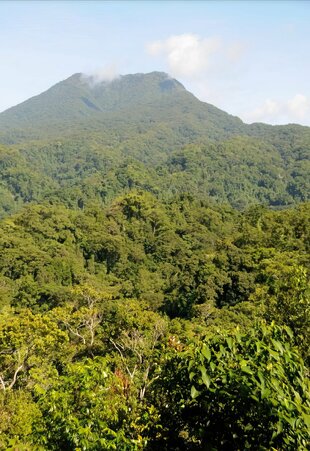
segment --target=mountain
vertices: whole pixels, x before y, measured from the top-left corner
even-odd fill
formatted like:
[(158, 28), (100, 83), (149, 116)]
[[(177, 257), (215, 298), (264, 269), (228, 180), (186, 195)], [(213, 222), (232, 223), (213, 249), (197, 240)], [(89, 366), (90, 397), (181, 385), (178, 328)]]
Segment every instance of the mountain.
[(243, 130), (244, 126), (241, 120), (226, 113), (211, 105), (201, 102), (185, 89), (183, 85), (176, 80), (161, 72), (153, 72), (149, 74), (138, 74), (121, 76), (110, 82), (95, 83), (91, 77), (86, 77), (81, 74), (75, 74), (52, 87), (47, 91), (1, 113), (0, 118), (0, 137), (2, 141), (15, 142), (28, 138), (52, 137), (56, 135), (67, 135), (72, 133), (72, 128), (85, 127), (90, 130), (97, 131), (131, 125), (146, 128), (154, 127), (154, 125), (169, 122), (169, 126), (181, 137), (190, 132), (195, 135), (203, 135), (212, 138), (222, 138)]
[(153, 72), (148, 74), (123, 75), (109, 82), (95, 82), (94, 78), (75, 74), (41, 94), (5, 111), (0, 114), (0, 195), (0, 214), (5, 215), (21, 207), (26, 202), (61, 201), (73, 208), (93, 201), (106, 203), (118, 193), (135, 188), (147, 189), (163, 199), (184, 193), (218, 202), (226, 202), (237, 208), (244, 208), (250, 204), (261, 203), (278, 208), (309, 200), (309, 170), (310, 128), (297, 125), (275, 126), (260, 124), (248, 125), (212, 105), (199, 100), (178, 81), (161, 72)]

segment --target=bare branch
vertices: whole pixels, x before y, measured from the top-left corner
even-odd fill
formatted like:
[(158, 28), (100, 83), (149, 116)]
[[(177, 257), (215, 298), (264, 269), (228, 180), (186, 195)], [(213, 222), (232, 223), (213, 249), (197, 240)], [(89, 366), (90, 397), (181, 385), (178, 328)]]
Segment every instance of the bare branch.
[(23, 369), (24, 365), (25, 364), (21, 364), (16, 370), (14, 374), (13, 379), (12, 381), (8, 387), (10, 389), (15, 385), (17, 378), (18, 373)]
[(3, 390), (7, 390), (6, 389), (5, 383), (2, 377), (0, 375), (0, 383), (2, 387)]
[(72, 329), (72, 327), (67, 323), (63, 321), (63, 324), (68, 328), (69, 332), (70, 332), (74, 335), (81, 339), (82, 339), (84, 345), (86, 345), (86, 340), (84, 336), (80, 334), (77, 330)]
[(131, 379), (132, 380), (133, 380), (136, 370), (136, 364), (131, 372), (126, 362), (126, 360), (122, 352), (121, 348), (118, 344), (117, 345), (111, 337), (110, 339), (109, 339), (111, 343), (112, 343), (115, 348), (119, 353), (126, 369)]

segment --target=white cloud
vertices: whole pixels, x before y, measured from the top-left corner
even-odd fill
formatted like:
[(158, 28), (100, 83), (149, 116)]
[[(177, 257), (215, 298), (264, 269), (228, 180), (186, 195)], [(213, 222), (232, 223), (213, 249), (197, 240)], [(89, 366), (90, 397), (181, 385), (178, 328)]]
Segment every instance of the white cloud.
[(232, 40), (228, 41), (216, 36), (203, 37), (192, 33), (186, 33), (187, 34), (174, 35), (164, 39), (151, 42), (146, 46), (146, 50), (149, 55), (153, 57), (157, 57), (160, 61), (161, 67), (173, 77), (178, 78), (192, 92), (200, 99), (224, 108), (226, 100), (235, 92), (240, 91), (240, 76), (244, 70), (245, 54), (248, 48), (245, 42), (240, 40), (236, 41)]
[(280, 111), (280, 106), (277, 102), (270, 99), (267, 99), (262, 106), (261, 106), (257, 108), (249, 114), (253, 119), (261, 119), (268, 116), (268, 117), (272, 117), (278, 115)]
[(91, 84), (89, 85), (95, 85), (104, 82), (110, 82), (116, 79), (120, 76), (119, 73), (117, 66), (114, 64), (110, 64), (112, 65), (105, 66), (90, 72), (91, 73), (84, 74), (84, 78)]
[(310, 99), (301, 94), (296, 94), (292, 99), (285, 101), (278, 101), (267, 99), (261, 106), (250, 112), (243, 115), (247, 122), (267, 122), (276, 124), (281, 123), (297, 122), (310, 123)]
[(173, 76), (190, 79), (205, 79), (206, 74), (215, 73), (235, 69), (233, 66), (243, 57), (246, 47), (245, 43), (241, 41), (225, 42), (218, 37), (212, 37), (204, 38), (192, 33), (174, 35), (162, 40), (154, 41), (146, 45), (146, 49), (148, 54), (154, 57), (162, 57), (167, 67), (168, 72)]
[(300, 119), (304, 119), (310, 112), (310, 100), (306, 98), (307, 97), (301, 94), (297, 94), (287, 104), (288, 110), (298, 118)]
[(171, 75), (178, 77), (194, 77), (206, 71), (210, 67), (212, 55), (216, 53), (221, 48), (221, 43), (219, 39), (214, 37), (210, 38), (202, 38), (194, 34), (189, 33), (187, 34), (175, 35), (168, 38), (168, 39), (156, 41), (148, 44), (146, 48), (148, 53), (152, 56), (163, 56), (165, 59), (168, 66), (168, 70)]

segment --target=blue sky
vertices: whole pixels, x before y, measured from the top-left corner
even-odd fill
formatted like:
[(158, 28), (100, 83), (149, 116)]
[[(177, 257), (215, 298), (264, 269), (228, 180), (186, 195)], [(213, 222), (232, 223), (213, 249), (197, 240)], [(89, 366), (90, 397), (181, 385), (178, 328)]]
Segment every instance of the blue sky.
[(0, 1), (0, 87), (0, 112), (47, 89), (52, 85), (76, 72), (95, 73), (100, 78), (108, 78), (121, 74), (158, 70), (167, 72), (179, 80), (200, 99), (213, 104), (232, 114), (237, 115), (247, 122), (261, 121), (271, 123), (285, 123), (292, 122), (310, 125), (310, 1), (147, 1), (24, 1)]

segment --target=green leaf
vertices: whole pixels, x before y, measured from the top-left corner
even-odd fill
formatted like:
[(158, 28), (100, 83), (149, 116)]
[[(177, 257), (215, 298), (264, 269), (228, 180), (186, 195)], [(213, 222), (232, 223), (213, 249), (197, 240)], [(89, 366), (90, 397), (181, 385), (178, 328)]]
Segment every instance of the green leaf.
[(277, 350), (282, 354), (283, 354), (284, 350), (284, 349), (282, 345), (279, 341), (273, 339), (272, 342)]
[(263, 388), (264, 386), (265, 388), (265, 379), (262, 372), (260, 371), (258, 371), (257, 374), (258, 377)]
[(283, 425), (281, 421), (280, 421), (277, 426), (277, 434), (279, 435), (283, 430)]
[(201, 353), (202, 353), (205, 358), (206, 358), (208, 362), (211, 360), (211, 351), (209, 347), (204, 343), (202, 347)]
[(206, 372), (206, 368), (202, 367), (200, 367), (203, 383), (208, 387), (206, 388), (209, 388), (211, 381), (211, 380), (207, 373)]
[(240, 362), (241, 370), (244, 372), (248, 374), (252, 375), (253, 373), (250, 367), (247, 366), (248, 362), (249, 361), (243, 360)]
[(250, 367), (244, 366), (242, 366), (241, 369), (244, 373), (246, 373), (250, 375), (253, 375), (253, 372)]
[(229, 349), (232, 349), (233, 342), (232, 337), (227, 337), (226, 341), (228, 345)]
[(290, 339), (293, 339), (293, 335), (294, 336), (292, 331), (288, 326), (284, 326), (284, 329), (287, 333)]
[(310, 414), (302, 413), (302, 417), (306, 426), (310, 429)]
[(279, 354), (271, 349), (269, 351), (271, 355), (275, 360), (279, 360)]
[(191, 395), (192, 399), (194, 399), (198, 397), (200, 393), (195, 387), (196, 386), (192, 386), (191, 389)]
[(191, 382), (194, 376), (195, 376), (195, 372), (191, 372), (190, 371), (189, 378)]

